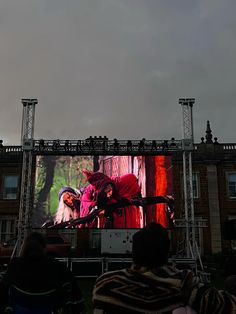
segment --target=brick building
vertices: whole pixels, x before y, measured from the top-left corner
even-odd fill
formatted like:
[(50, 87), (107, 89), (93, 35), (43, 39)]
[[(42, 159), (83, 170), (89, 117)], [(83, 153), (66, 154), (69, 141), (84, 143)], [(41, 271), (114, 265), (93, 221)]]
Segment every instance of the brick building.
[[(195, 217), (206, 219), (207, 227), (200, 228), (199, 233), (202, 250), (201, 254), (210, 254), (228, 250), (232, 248), (236, 248), (236, 232), (235, 225), (232, 226), (228, 236), (225, 235), (225, 231), (226, 221), (236, 219), (236, 144), (219, 144), (216, 137), (213, 142), (212, 131), (208, 120), (205, 138), (201, 137), (201, 144), (194, 144), (193, 161), (193, 190)], [(177, 216), (181, 216), (178, 210), (182, 207), (183, 202), (182, 175), (182, 156), (176, 154), (173, 159), (173, 172), (174, 192), (176, 203)], [(232, 238), (232, 241), (227, 240)]]
[[(224, 228), (226, 220), (236, 219), (236, 144), (224, 144), (218, 143), (217, 138), (213, 138), (209, 122), (207, 122), (206, 136), (201, 139), (200, 144), (194, 144), (193, 161), (193, 189), (195, 216), (200, 219), (206, 219), (206, 227), (200, 228), (197, 233), (201, 246), (201, 254), (210, 254), (220, 252), (236, 246), (236, 241), (234, 241), (236, 230), (233, 230), (228, 238), (232, 238), (232, 241), (226, 240), (225, 232)], [(0, 241), (3, 241), (14, 236), (18, 217), (21, 178), (22, 158), (21, 146), (14, 146), (8, 147), (0, 146)], [(183, 186), (182, 179), (183, 175), (182, 156), (182, 152), (177, 152), (172, 156), (173, 192), (176, 202), (176, 219), (181, 218), (183, 210)]]
[(19, 209), (20, 201), (20, 195), (21, 173), (23, 156), (21, 150), (21, 146), (3, 147), (1, 143), (0, 150), (0, 241), (4, 241), (12, 237), (15, 235)]

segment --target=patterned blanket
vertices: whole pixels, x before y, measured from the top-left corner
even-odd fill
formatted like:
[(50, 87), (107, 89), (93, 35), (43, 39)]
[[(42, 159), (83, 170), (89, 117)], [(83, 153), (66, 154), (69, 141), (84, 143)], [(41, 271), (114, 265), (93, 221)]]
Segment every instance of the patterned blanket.
[(181, 307), (189, 306), (198, 313), (236, 313), (236, 298), (224, 291), (220, 291), (214, 288), (208, 287), (203, 285), (191, 270), (179, 270), (170, 266), (165, 266), (155, 269), (149, 270), (145, 268), (135, 269), (134, 265), (132, 268), (109, 272), (105, 273), (97, 279), (93, 294), (94, 313), (105, 313), (110, 314), (123, 313), (148, 313), (152, 314), (157, 313), (171, 313), (175, 309)]

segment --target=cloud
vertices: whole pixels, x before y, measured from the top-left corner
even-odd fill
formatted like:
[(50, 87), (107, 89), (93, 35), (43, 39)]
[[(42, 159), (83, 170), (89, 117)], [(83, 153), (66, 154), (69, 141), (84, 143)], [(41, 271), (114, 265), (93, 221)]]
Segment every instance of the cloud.
[(7, 144), (19, 144), (22, 112), (21, 98), (38, 98), (39, 103), (36, 107), (35, 138), (62, 138), (81, 139), (91, 136), (106, 135), (110, 138), (146, 138), (167, 139), (172, 137), (181, 138), (181, 109), (178, 103), (178, 98), (187, 97), (196, 97), (194, 109), (194, 127), (196, 142), (205, 134), (206, 121), (210, 119), (214, 135), (218, 136), (219, 141), (234, 142), (234, 119), (236, 112), (234, 101), (236, 94), (234, 85), (236, 48), (235, 39), (236, 25), (234, 13), (236, 5), (234, 1), (193, 1), (182, 0), (177, 3), (169, 0), (162, 2), (154, 0), (82, 0), (78, 1), (46, 0), (10, 0), (0, 3), (0, 103), (0, 135)]

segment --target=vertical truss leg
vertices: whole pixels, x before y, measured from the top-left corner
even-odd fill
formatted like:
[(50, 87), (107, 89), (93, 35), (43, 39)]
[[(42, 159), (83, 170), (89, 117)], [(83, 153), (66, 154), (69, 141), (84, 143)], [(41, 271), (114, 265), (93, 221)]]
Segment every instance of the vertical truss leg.
[(21, 250), (24, 239), (28, 234), (30, 229), (31, 229), (31, 220), (30, 218), (32, 202), (31, 203), (32, 187), (32, 152), (30, 151), (24, 151), (23, 154), (22, 176), (21, 187), (21, 194), (19, 214), (18, 225), (18, 232), (16, 254), (19, 255)]
[(35, 106), (38, 102), (37, 99), (22, 99), (23, 108), (22, 125), (21, 137), (23, 154), (21, 185), (20, 203), (18, 224), (17, 227), (17, 235), (18, 233), (17, 241), (15, 249), (16, 254), (19, 255), (22, 247), (23, 242), (28, 233), (31, 228), (31, 222), (32, 200), (32, 151), (34, 143), (34, 138), (33, 140), (34, 132)]
[(179, 103), (180, 103), (182, 107), (183, 121), (183, 139), (182, 143), (183, 153), (183, 172), (184, 194), (184, 217), (186, 226), (185, 231), (186, 256), (190, 258), (192, 254), (196, 258), (195, 249), (196, 245), (195, 236), (195, 219), (193, 197), (193, 187), (192, 182), (193, 178), (192, 171), (192, 162), (193, 140), (193, 132), (192, 113), (192, 109), (195, 99), (191, 98), (185, 99), (179, 99)]

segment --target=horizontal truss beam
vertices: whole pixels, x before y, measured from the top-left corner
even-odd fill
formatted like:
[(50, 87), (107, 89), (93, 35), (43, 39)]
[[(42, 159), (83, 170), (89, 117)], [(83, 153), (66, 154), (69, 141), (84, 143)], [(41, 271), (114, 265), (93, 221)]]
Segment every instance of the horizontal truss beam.
[(182, 151), (183, 144), (182, 140), (144, 140), (105, 140), (95, 139), (93, 140), (34, 140), (32, 151), (33, 153), (41, 155), (64, 155), (68, 154), (73, 155), (125, 155), (123, 154), (132, 155), (166, 155), (171, 154), (175, 152)]

